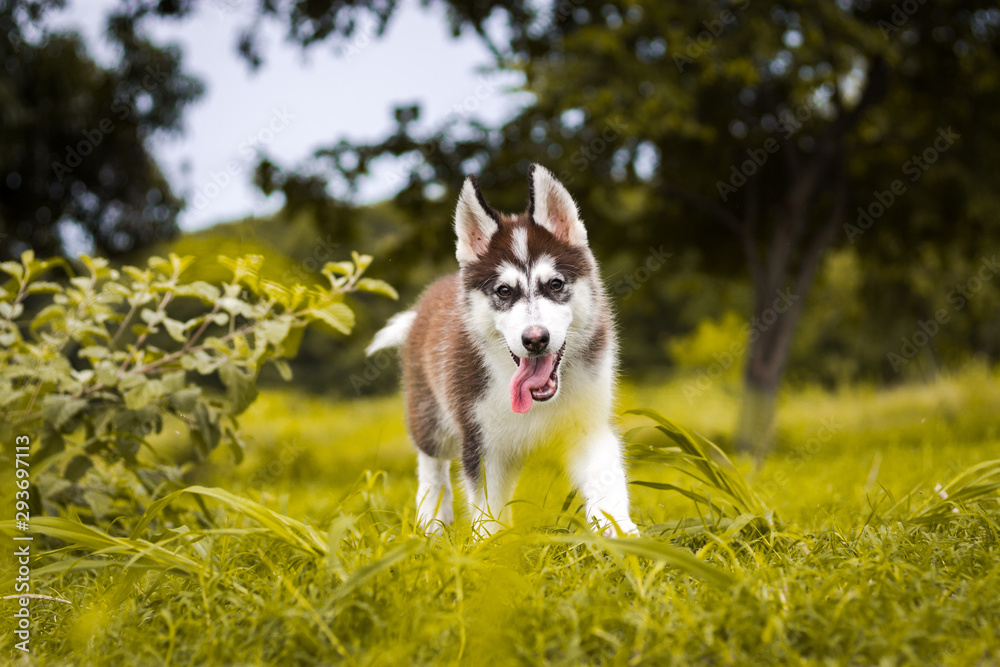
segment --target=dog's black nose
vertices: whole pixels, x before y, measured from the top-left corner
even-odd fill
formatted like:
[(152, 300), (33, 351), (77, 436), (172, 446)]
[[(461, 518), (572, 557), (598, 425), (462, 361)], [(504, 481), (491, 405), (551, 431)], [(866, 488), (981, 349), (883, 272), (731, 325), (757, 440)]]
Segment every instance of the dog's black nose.
[(529, 351), (535, 353), (539, 353), (545, 350), (549, 342), (549, 331), (543, 327), (537, 326), (529, 326), (522, 334), (522, 345)]

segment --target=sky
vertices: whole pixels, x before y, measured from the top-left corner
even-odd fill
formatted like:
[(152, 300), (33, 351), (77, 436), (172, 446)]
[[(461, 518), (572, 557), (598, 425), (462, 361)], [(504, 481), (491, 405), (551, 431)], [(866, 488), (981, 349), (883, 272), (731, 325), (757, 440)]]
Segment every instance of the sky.
[[(416, 0), (405, 0), (381, 39), (368, 36), (373, 32), (363, 28), (353, 40), (349, 55), (336, 55), (330, 45), (320, 43), (306, 51), (285, 41), (281, 25), (268, 24), (263, 27), (265, 63), (253, 73), (235, 51), (238, 30), (251, 22), (245, 7), (256, 4), (237, 0), (202, 0), (195, 15), (180, 22), (155, 21), (149, 26), (154, 43), (179, 43), (184, 55), (184, 69), (207, 85), (204, 97), (186, 109), (183, 135), (154, 137), (151, 148), (176, 193), (186, 198), (187, 206), (178, 219), (181, 228), (188, 231), (251, 215), (268, 215), (282, 206), (281, 195), (265, 198), (251, 183), (253, 166), (262, 152), (281, 166), (293, 166), (307, 159), (315, 149), (342, 139), (378, 140), (393, 128), (392, 108), (400, 104), (421, 103), (421, 128), (434, 128), (453, 113), (470, 114), (492, 124), (511, 117), (525, 100), (525, 95), (509, 92), (520, 83), (518, 74), (485, 73), (493, 58), (472, 31), (452, 40), (442, 8), (421, 8)], [(118, 0), (70, 0), (66, 9), (46, 19), (52, 29), (72, 29), (82, 33), (97, 61), (109, 65), (114, 59), (104, 36), (105, 16)], [(392, 167), (386, 163), (361, 189), (358, 200), (365, 204), (393, 195)]]

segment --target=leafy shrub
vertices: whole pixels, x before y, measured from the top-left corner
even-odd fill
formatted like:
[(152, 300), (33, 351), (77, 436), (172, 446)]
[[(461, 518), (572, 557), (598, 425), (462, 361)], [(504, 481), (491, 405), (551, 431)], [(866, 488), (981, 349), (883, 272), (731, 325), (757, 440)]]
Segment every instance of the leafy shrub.
[[(169, 415), (186, 425), (199, 457), (226, 443), (239, 461), (244, 452), (237, 419), (257, 397), (255, 382), (263, 365), (271, 362), (286, 381), (292, 377), (287, 360), (295, 355), (306, 326), (316, 324), (349, 335), (356, 320), (343, 295), (362, 290), (397, 298), (394, 289), (385, 282), (363, 276), (373, 258), (354, 253), (350, 262), (328, 262), (323, 270), (330, 287), (280, 284), (260, 278), (261, 256), (217, 259), (233, 276), (219, 286), (203, 281), (184, 282), (183, 275), (195, 257), (149, 258), (147, 268), (127, 266), (117, 271), (101, 258), (80, 257), (84, 273), (77, 276), (63, 259), (38, 259), (29, 250), (16, 262), (4, 262), (0, 269), (12, 278), (0, 288), (0, 420), (5, 447), (17, 435), (30, 435), (32, 442), (32, 498), (53, 505), (84, 506), (96, 515), (121, 513), (107, 501), (155, 496), (165, 482), (178, 486), (179, 470), (159, 460), (147, 437), (160, 431)], [(89, 471), (107, 476), (97, 493), (80, 482)], [(70, 275), (68, 282), (42, 280), (58, 266)], [(139, 457), (144, 445), (152, 457)]]

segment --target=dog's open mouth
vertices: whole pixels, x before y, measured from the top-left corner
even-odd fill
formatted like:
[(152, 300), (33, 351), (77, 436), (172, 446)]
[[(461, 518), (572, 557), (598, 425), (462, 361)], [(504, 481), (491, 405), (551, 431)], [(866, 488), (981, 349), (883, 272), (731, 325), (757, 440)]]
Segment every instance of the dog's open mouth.
[(558, 377), (557, 373), (565, 348), (565, 342), (558, 352), (544, 356), (519, 358), (511, 352), (512, 357), (518, 368), (512, 378), (510, 386), (512, 410), (518, 413), (526, 413), (531, 409), (533, 401), (547, 401), (555, 395), (558, 389)]

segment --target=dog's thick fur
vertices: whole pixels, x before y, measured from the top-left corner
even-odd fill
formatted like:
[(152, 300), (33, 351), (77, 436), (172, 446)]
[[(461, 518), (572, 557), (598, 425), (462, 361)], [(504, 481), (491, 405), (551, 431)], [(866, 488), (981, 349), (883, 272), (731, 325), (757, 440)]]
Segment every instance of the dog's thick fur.
[(548, 170), (533, 164), (529, 171), (530, 191), (528, 212), (512, 216), (499, 214), (488, 206), (473, 176), (465, 181), (455, 215), (459, 272), (432, 283), (413, 309), (395, 316), (376, 336), (367, 353), (401, 344), (410, 436), (418, 449), (418, 517), (430, 530), (454, 520), (449, 472), (451, 458), (460, 458), (476, 525), (489, 534), (510, 523), (510, 503), (523, 458), (536, 447), (552, 445), (562, 450), (569, 475), (584, 497), (587, 520), (596, 518), (608, 534), (637, 532), (630, 518), (620, 440), (610, 424), (615, 382), (617, 344), (611, 312), (577, 207), (566, 189)]

